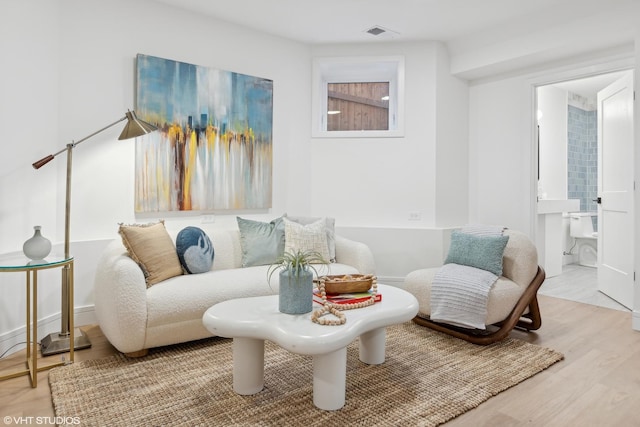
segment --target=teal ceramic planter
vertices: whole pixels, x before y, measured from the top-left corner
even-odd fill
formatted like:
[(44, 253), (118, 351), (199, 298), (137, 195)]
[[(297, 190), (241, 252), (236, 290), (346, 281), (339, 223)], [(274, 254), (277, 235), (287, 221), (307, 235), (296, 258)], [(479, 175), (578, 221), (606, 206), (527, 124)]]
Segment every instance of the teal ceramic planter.
[(313, 273), (310, 271), (305, 271), (298, 274), (290, 274), (288, 271), (284, 270), (279, 272), (279, 311), (288, 314), (304, 314), (312, 311), (313, 297)]

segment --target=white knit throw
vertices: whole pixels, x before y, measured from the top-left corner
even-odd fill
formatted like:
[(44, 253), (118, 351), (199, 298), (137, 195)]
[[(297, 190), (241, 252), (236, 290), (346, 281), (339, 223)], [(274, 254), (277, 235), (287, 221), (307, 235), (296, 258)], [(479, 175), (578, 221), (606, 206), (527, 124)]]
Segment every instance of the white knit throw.
[(436, 274), (433, 281), (431, 291), (431, 320), (469, 328), (486, 329), (485, 321), (487, 314), (487, 304), (489, 291), (498, 278), (495, 274), (478, 268), (451, 263), (441, 267)]
[[(486, 329), (485, 320), (487, 316), (487, 305), (489, 293), (498, 276), (491, 272), (473, 267), (450, 263), (441, 267), (434, 277), (431, 289), (431, 309), (430, 320), (468, 328)], [(467, 225), (460, 231), (469, 234), (484, 236), (501, 236), (505, 227), (500, 226), (474, 225)]]

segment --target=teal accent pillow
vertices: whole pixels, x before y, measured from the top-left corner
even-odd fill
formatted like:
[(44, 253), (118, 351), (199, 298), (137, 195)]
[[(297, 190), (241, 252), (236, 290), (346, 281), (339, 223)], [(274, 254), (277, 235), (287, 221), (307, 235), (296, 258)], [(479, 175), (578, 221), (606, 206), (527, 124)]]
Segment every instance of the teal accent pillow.
[(261, 265), (268, 265), (274, 263), (279, 256), (283, 255), (285, 246), (285, 240), (284, 223), (282, 217), (273, 220), (269, 223), (245, 219), (237, 216), (237, 221), (240, 233), (242, 252), (242, 266), (245, 267)]
[(498, 276), (502, 275), (503, 264), (502, 261), (504, 252), (509, 236), (481, 236), (469, 234), (458, 231), (453, 231), (451, 238), (451, 243), (445, 264), (453, 263), (477, 268), (491, 272)]

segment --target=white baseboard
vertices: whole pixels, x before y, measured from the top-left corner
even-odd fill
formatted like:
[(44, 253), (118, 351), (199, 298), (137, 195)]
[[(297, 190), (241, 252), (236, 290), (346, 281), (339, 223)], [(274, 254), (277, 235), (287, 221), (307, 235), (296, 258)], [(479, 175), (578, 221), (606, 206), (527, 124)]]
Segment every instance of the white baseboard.
[(97, 324), (97, 319), (95, 315), (95, 309), (93, 305), (89, 305), (91, 306), (87, 306), (76, 308), (74, 311), (75, 314), (74, 321), (76, 327), (80, 326), (91, 325)]
[(632, 329), (639, 331), (640, 331), (640, 312), (638, 311), (633, 311), (632, 314)]
[[(0, 355), (7, 351), (5, 357), (18, 351), (23, 350), (26, 346), (26, 326), (11, 331), (4, 334), (0, 335)], [(61, 315), (58, 313), (38, 320), (38, 342), (44, 337), (52, 333), (59, 332), (61, 328)], [(74, 313), (74, 323), (76, 327), (87, 325), (96, 324), (97, 320), (95, 314), (94, 305), (89, 306), (75, 308)]]
[(404, 287), (404, 277), (384, 276), (378, 276), (377, 281), (377, 283), (402, 288)]

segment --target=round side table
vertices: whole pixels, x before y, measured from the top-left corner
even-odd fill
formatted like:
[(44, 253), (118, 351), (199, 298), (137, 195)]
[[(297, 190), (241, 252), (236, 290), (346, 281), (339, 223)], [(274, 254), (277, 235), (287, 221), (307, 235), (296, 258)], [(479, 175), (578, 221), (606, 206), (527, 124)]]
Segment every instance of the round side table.
[[(37, 372), (68, 363), (72, 363), (74, 359), (74, 343), (73, 286), (73, 269), (74, 261), (73, 257), (66, 257), (58, 255), (52, 255), (43, 260), (33, 261), (22, 255), (0, 257), (0, 273), (15, 272), (26, 272), (26, 339), (27, 343), (26, 352), (26, 369), (2, 376), (0, 376), (0, 380), (12, 378), (23, 375), (29, 375), (32, 387), (37, 387)], [(69, 362), (62, 361), (41, 367), (37, 366), (38, 349), (37, 344), (37, 302), (38, 280), (38, 271), (53, 268), (67, 268), (69, 286), (68, 299), (70, 331), (70, 338)]]

